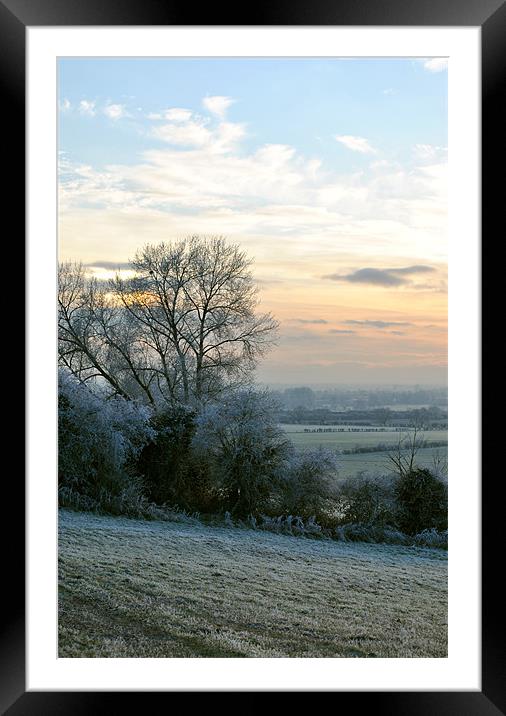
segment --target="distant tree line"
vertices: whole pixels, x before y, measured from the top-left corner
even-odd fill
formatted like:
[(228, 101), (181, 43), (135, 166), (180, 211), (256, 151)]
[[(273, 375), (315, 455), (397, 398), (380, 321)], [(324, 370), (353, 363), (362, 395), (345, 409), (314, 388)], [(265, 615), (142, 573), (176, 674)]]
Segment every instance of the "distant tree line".
[(293, 410), (299, 408), (307, 410), (320, 409), (328, 409), (333, 411), (350, 410), (368, 410), (390, 406), (394, 409), (396, 405), (402, 406), (421, 407), (433, 406), (447, 411), (447, 387), (415, 387), (411, 389), (363, 388), (359, 389), (349, 387), (321, 389), (313, 389), (307, 386), (299, 386), (274, 391), (275, 396), (283, 410)]
[(307, 409), (300, 407), (290, 410), (278, 410), (278, 422), (286, 424), (317, 425), (321, 426), (346, 425), (361, 427), (370, 426), (400, 428), (420, 426), (425, 429), (436, 428), (447, 429), (448, 416), (446, 412), (436, 406), (425, 408), (397, 411), (386, 408), (378, 408), (367, 410), (357, 410), (335, 411), (327, 408)]

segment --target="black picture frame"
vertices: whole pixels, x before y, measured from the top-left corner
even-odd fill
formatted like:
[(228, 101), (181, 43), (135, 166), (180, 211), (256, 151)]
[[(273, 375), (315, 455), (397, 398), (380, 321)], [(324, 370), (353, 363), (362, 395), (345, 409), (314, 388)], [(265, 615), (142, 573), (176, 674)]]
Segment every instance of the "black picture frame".
[[(482, 320), (492, 315), (497, 304), (500, 262), (491, 260), (503, 222), (504, 188), (504, 134), (505, 120), (503, 84), (506, 74), (506, 0), (314, 0), (310, 3), (299, 0), (262, 0), (242, 11), (214, 3), (198, 8), (173, 0), (0, 0), (0, 68), (4, 105), (4, 152), (10, 150), (7, 211), (17, 219), (13, 233), (18, 241), (9, 241), (23, 253), (15, 266), (24, 260), (19, 216), (25, 215), (25, 28), (38, 26), (117, 25), (215, 25), (480, 26), (482, 39), (482, 271), (487, 280), (482, 289)], [(500, 583), (504, 509), (498, 490), (501, 474), (492, 470), (494, 435), (499, 426), (485, 406), (493, 384), (501, 377), (490, 368), (481, 377), (483, 402), (482, 425), (483, 444), (482, 523), (482, 691), (453, 692), (337, 692), (335, 708), (343, 708), (352, 697), (354, 706), (384, 714), (483, 715), (506, 714), (506, 658), (504, 600)], [(25, 537), (21, 527), (25, 490), (20, 473), (18, 481), (4, 479), (3, 560), (4, 587), (0, 637), (0, 711), (11, 716), (30, 714), (86, 714), (115, 713), (127, 707), (153, 713), (170, 707), (171, 692), (25, 692)], [(490, 358), (499, 352), (489, 332), (483, 331), (482, 355)], [(13, 513), (18, 527), (8, 526), (7, 509)], [(16, 387), (15, 403), (20, 404), (20, 385)]]

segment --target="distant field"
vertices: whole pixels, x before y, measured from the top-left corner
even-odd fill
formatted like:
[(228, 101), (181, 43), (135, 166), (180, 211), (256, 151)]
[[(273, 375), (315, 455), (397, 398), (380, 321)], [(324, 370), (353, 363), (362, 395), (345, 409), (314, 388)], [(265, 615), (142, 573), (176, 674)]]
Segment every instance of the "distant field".
[(61, 511), (59, 519), (59, 657), (382, 657), (447, 657), (447, 553), (441, 550), (387, 545), (346, 543), (285, 536), (258, 531), (166, 522), (150, 522)]
[[(410, 411), (424, 409), (428, 409), (432, 407), (431, 404), (398, 404), (394, 403), (392, 404), (381, 405), (381, 408), (388, 409), (395, 411)], [(447, 405), (439, 406), (442, 410), (447, 410)]]
[[(357, 432), (348, 432), (345, 427), (345, 432), (304, 432), (304, 428), (313, 430), (319, 426), (287, 424), (281, 425), (296, 448), (315, 448), (321, 446), (334, 449), (345, 450), (353, 449), (357, 447), (373, 447), (383, 443), (393, 447), (397, 445), (400, 438), (406, 435), (406, 431), (373, 431), (361, 430)], [(359, 453), (339, 456), (339, 462), (341, 466), (338, 477), (350, 477), (362, 470), (374, 472), (383, 470), (388, 471), (390, 464), (388, 460), (388, 450), (369, 453)], [(419, 449), (416, 457), (418, 465), (422, 467), (432, 467), (435, 454), (447, 459), (447, 447), (428, 447)], [(433, 430), (423, 432), (423, 439), (429, 441), (447, 441), (448, 435), (447, 430)], [(323, 428), (332, 426), (320, 426)]]
[[(323, 430), (332, 428), (335, 426), (319, 426), (309, 425), (283, 424), (279, 426), (285, 431), (296, 446), (314, 446), (321, 445), (343, 449), (351, 449), (356, 447), (375, 446), (381, 443), (395, 445), (408, 433), (404, 429), (399, 431), (389, 430), (371, 430), (363, 429), (348, 431), (348, 426), (338, 426), (344, 428), (344, 432), (304, 432), (305, 428), (312, 431), (319, 428)], [(447, 430), (428, 430), (419, 435), (426, 441), (442, 441), (447, 440), (448, 436)]]
[[(338, 461), (340, 466), (339, 473), (339, 478), (345, 478), (355, 476), (357, 472), (361, 471), (376, 472), (388, 472), (391, 468), (391, 464), (388, 459), (388, 452), (375, 452), (373, 453), (368, 453), (345, 455), (340, 455)], [(433, 465), (434, 456), (437, 454), (442, 457), (447, 458), (447, 447), (441, 447), (437, 448), (422, 448), (417, 452), (416, 459), (417, 466), (431, 468)]]

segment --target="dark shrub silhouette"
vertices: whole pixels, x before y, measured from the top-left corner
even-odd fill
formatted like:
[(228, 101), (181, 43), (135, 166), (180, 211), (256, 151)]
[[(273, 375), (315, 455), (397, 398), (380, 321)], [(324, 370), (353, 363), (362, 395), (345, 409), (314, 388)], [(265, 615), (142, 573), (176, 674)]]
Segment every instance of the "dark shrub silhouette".
[(434, 528), (440, 531), (447, 529), (447, 486), (427, 469), (418, 468), (408, 471), (399, 477), (395, 487), (395, 492), (398, 509), (397, 520), (399, 528), (404, 532), (412, 535), (427, 529)]

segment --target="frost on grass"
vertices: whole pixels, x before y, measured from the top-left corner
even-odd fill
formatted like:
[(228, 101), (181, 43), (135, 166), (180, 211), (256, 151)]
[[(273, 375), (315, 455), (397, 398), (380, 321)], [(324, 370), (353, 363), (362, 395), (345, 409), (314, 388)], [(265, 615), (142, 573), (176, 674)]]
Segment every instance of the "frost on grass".
[(59, 626), (59, 656), (68, 657), (446, 657), (447, 653), (447, 553), (424, 547), (297, 539), (290, 536), (261, 531), (202, 526), (198, 523), (149, 522), (117, 517), (107, 517), (64, 511), (60, 512), (59, 565), (60, 569)]

